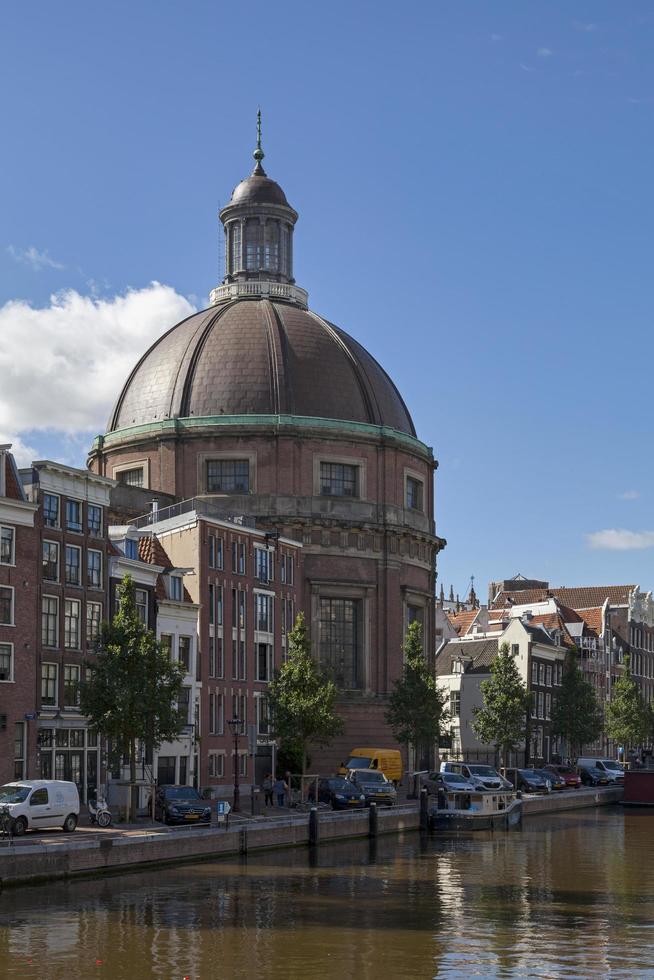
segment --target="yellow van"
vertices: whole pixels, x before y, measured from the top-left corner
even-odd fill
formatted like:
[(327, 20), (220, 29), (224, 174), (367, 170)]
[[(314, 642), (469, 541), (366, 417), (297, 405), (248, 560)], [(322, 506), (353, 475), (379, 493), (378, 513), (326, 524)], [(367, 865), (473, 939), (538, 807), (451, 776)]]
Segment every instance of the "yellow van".
[(373, 769), (381, 771), (388, 779), (397, 785), (402, 780), (403, 769), (401, 752), (396, 749), (374, 748), (356, 748), (351, 751), (349, 760), (340, 768), (339, 773), (345, 776), (351, 769)]

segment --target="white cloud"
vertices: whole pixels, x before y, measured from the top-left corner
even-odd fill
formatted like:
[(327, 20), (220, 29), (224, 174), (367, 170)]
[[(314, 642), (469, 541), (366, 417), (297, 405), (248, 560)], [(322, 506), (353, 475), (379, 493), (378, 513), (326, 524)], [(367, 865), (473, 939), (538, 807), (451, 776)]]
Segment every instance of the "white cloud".
[(38, 431), (74, 436), (84, 433), (96, 434), (103, 431), (112, 405), (122, 385), (137, 361), (158, 336), (195, 309), (192, 305), (172, 288), (153, 282), (148, 287), (107, 298), (83, 296), (72, 289), (53, 296), (48, 307), (34, 308), (24, 301), (10, 301), (0, 308), (0, 441), (12, 442), (22, 463), (35, 452), (20, 439), (23, 434), (33, 443)]
[(59, 270), (63, 270), (65, 266), (51, 258), (46, 250), (40, 251), (33, 246), (23, 249), (17, 247), (13, 245), (9, 245), (6, 250), (15, 261), (25, 264), (30, 265), (34, 270), (38, 271), (43, 268), (51, 268)]
[(594, 32), (598, 30), (598, 25), (594, 23), (586, 23), (575, 21), (573, 23), (574, 30), (575, 29), (583, 32), (590, 33)]
[(617, 495), (619, 499), (626, 500), (634, 500), (640, 498), (640, 492), (636, 490), (627, 490)]
[(617, 550), (640, 550), (654, 547), (654, 531), (641, 531), (637, 532), (624, 529), (606, 529), (587, 534), (588, 545), (594, 549)]
[(0, 428), (0, 445), (11, 445), (11, 452), (15, 458), (16, 462), (19, 467), (29, 466), (33, 460), (39, 457), (38, 451), (32, 446), (23, 441), (20, 437), (4, 432)]
[(547, 58), (553, 56), (553, 51), (546, 47), (540, 47), (537, 51), (537, 55), (542, 58)]
[(526, 72), (531, 72), (535, 70), (534, 68), (529, 66), (522, 62), (519, 65), (520, 69)]

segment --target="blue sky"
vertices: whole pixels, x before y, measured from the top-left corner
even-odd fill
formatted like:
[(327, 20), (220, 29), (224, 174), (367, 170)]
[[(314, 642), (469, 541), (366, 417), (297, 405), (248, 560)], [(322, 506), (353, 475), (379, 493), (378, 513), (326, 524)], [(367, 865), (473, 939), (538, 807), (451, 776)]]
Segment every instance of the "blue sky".
[(0, 187), (0, 434), (28, 454), (82, 464), (90, 436), (101, 429), (114, 392), (140, 349), (191, 305), (200, 306), (222, 275), (217, 210), (251, 166), (256, 107), (263, 106), (266, 167), (301, 214), (296, 233), (296, 280), (309, 290), (312, 306), (358, 338), (386, 366), (406, 398), (420, 435), (441, 461), (436, 480), (438, 530), (449, 542), (440, 562), (441, 579), (463, 594), (472, 573), (483, 595), (488, 579), (520, 572), (559, 584), (652, 582), (651, 257), (654, 83), (654, 10), (650, 2), (466, 2), (248, 2), (26, 3), (3, 7), (0, 26), (0, 104), (4, 141)]

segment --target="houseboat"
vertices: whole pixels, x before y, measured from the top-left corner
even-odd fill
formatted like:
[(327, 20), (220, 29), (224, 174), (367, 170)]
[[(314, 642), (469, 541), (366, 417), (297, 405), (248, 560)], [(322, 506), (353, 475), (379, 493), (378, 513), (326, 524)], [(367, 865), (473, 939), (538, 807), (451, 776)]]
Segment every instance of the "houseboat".
[(430, 829), (439, 831), (508, 830), (520, 825), (522, 817), (522, 802), (513, 791), (487, 791), (480, 790), (475, 792), (443, 791), (438, 794), (438, 805), (430, 810)]

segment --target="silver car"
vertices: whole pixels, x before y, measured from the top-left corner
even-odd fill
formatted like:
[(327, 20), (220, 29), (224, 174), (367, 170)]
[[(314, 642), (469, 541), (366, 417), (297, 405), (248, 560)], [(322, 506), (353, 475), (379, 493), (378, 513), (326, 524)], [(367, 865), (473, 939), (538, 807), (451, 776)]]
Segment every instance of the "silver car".
[(421, 783), (427, 790), (429, 795), (437, 795), (439, 788), (446, 792), (476, 792), (477, 788), (473, 783), (467, 780), (460, 774), (449, 772), (437, 772), (435, 771), (422, 778)]

